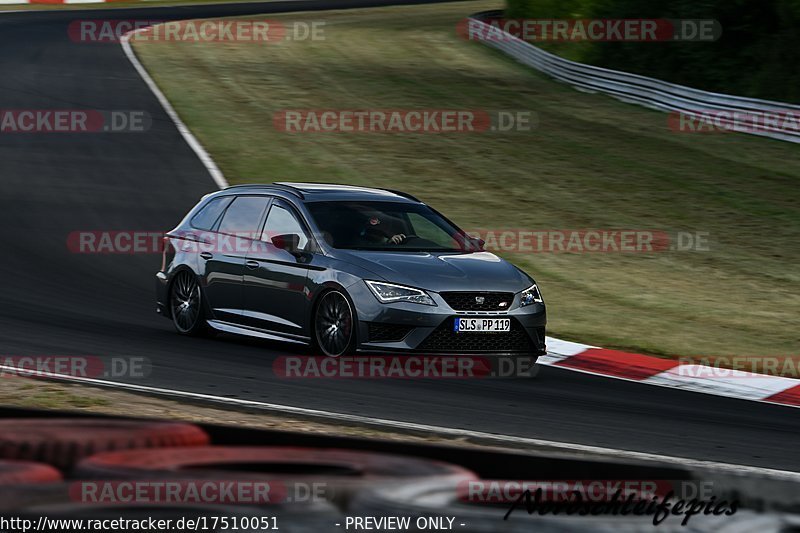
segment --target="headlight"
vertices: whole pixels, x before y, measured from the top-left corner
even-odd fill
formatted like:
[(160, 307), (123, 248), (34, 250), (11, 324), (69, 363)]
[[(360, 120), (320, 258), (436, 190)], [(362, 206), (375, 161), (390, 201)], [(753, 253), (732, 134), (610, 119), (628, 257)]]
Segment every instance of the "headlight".
[(381, 303), (397, 302), (402, 301), (427, 305), (436, 305), (432, 298), (424, 291), (420, 289), (383, 282), (373, 281), (366, 281), (366, 283)]
[(524, 307), (536, 303), (544, 303), (540, 292), (536, 284), (535, 284), (523, 291), (522, 290), (520, 301), (520, 307)]

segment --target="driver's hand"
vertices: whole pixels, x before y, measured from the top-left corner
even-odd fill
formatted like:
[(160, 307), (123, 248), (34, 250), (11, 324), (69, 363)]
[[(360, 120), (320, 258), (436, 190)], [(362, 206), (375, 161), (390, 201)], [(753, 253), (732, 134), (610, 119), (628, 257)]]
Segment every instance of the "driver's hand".
[(406, 235), (404, 234), (397, 234), (388, 239), (388, 243), (389, 242), (393, 244), (400, 244), (406, 239)]

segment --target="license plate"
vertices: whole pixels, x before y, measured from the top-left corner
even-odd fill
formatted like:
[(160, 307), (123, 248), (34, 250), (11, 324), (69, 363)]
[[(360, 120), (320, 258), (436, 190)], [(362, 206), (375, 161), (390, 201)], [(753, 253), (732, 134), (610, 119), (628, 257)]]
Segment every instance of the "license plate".
[(508, 332), (511, 328), (511, 323), (509, 318), (459, 318), (457, 317), (454, 322), (454, 332)]

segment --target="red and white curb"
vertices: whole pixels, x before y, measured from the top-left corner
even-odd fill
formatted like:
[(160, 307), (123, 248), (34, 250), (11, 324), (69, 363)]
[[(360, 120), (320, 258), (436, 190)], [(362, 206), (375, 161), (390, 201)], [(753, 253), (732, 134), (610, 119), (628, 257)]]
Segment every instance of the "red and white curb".
[(800, 380), (788, 378), (693, 364), (686, 364), (679, 361), (595, 347), (547, 337), (548, 354), (538, 359), (539, 364), (647, 384), (736, 398), (800, 407)]

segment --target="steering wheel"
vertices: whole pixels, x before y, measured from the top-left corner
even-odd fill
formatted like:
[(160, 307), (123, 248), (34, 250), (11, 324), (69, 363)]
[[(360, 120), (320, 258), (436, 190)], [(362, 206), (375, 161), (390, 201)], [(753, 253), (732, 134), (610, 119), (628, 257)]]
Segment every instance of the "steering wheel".
[(387, 237), (386, 241), (387, 243), (396, 244), (396, 245), (408, 243), (410, 240), (415, 239), (419, 239), (421, 238), (416, 235), (395, 234), (398, 235), (404, 235), (404, 239), (397, 243), (393, 243), (391, 239), (395, 236)]

